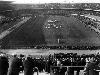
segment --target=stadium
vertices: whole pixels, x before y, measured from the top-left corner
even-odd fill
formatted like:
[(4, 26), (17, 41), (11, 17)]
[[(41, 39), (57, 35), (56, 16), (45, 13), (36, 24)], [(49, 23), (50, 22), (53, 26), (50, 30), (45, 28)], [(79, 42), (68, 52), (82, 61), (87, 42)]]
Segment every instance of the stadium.
[[(60, 3), (55, 3), (35, 4), (12, 4), (12, 2), (2, 1), (0, 1), (0, 39), (1, 57), (5, 56), (12, 57), (16, 57), (16, 55), (23, 60), (28, 60), (22, 58), (28, 58), (26, 57), (33, 58), (34, 58), (32, 62), (30, 67), (35, 67), (34, 70), (34, 73), (36, 69), (37, 75), (39, 75), (37, 69), (37, 67), (40, 74), (45, 72), (48, 75), (86, 75), (95, 75), (99, 75), (99, 71), (98, 70), (100, 69), (99, 65), (100, 59), (99, 61), (100, 54), (99, 56), (100, 48), (100, 4), (98, 3), (66, 3), (68, 4)], [(94, 62), (95, 60), (95, 64), (91, 64), (96, 67), (92, 67), (92, 71), (91, 69), (87, 71), (87, 69), (88, 65), (85, 69), (87, 63), (92, 61), (91, 60)], [(26, 71), (26, 64), (30, 64), (26, 62), (23, 64), (25, 72), (25, 75), (27, 75)], [(12, 66), (11, 68), (9, 66), (8, 74), (10, 75), (14, 75), (9, 73), (13, 72), (12, 71)], [(34, 61), (36, 65), (35, 66), (33, 65), (33, 61)], [(86, 72), (83, 74), (84, 67)], [(23, 69), (20, 73), (21, 74), (23, 75)], [(19, 73), (20, 72), (16, 72), (16, 75), (19, 75)], [(8, 6), (7, 7), (2, 5), (6, 4)], [(39, 65), (41, 65), (43, 69), (41, 69)], [(29, 74), (33, 75), (33, 72)], [(87, 73), (88, 71), (90, 73), (88, 74)], [(45, 60), (45, 64), (43, 64), (44, 62)]]
[[(50, 3), (52, 4), (41, 4), (33, 7), (33, 5), (21, 5), (25, 8), (18, 8), (22, 6), (20, 5), (16, 5), (16, 9), (18, 9), (11, 14), (17, 15), (13, 17), (15, 18), (13, 19), (18, 19), (19, 23), (21, 18), (22, 21), (23, 19), (28, 17), (30, 19), (23, 23), (18, 25), (15, 23), (17, 25), (10, 27), (12, 26), (8, 26), (8, 33), (4, 33), (4, 35), (1, 35), (1, 48), (4, 49), (24, 49), (28, 48), (29, 50), (31, 48), (36, 49), (34, 48), (41, 49), (62, 49), (66, 49), (70, 50), (74, 49), (83, 50), (90, 50), (88, 49), (94, 50), (99, 49), (99, 43), (100, 45), (99, 38), (99, 10), (96, 9), (95, 10), (93, 5), (97, 6), (95, 5), (97, 4), (90, 4), (90, 7), (86, 7), (86, 4), (54, 4)], [(2, 26), (1, 30), (2, 33), (7, 30), (6, 28), (7, 26)], [(87, 5), (89, 5), (88, 3)], [(99, 7), (97, 8), (99, 9)]]

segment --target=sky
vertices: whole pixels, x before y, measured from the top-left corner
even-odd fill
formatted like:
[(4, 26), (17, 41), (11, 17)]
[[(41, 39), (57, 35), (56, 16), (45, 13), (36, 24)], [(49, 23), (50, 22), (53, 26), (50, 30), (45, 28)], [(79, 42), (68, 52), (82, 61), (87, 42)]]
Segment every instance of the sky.
[(100, 3), (100, 0), (0, 0), (1, 1), (15, 1), (12, 3), (23, 4), (31, 4), (44, 3)]

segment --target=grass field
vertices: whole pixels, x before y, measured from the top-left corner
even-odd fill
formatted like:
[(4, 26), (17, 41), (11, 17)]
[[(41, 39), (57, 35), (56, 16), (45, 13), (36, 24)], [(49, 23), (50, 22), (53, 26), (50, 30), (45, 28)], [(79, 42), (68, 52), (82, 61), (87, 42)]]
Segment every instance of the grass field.
[[(81, 46), (79, 45), (84, 46), (94, 46), (92, 45), (97, 46), (99, 46), (100, 44), (100, 35), (96, 34), (96, 32), (92, 30), (87, 26), (75, 18), (73, 17), (56, 16), (48, 16), (50, 17), (46, 20), (45, 24), (44, 24), (45, 26), (49, 24), (48, 23), (47, 21), (50, 20), (57, 20), (61, 22), (61, 28), (55, 29), (57, 28), (52, 28), (48, 29), (44, 28), (45, 40), (48, 40), (53, 43), (55, 43), (55, 45), (60, 44), (57, 42), (57, 38), (58, 40), (60, 37), (61, 41), (61, 42), (64, 42), (61, 44), (68, 45), (74, 46), (72, 45), (77, 46)], [(49, 44), (51, 44), (47, 41), (46, 41), (48, 45)], [(55, 24), (58, 25), (60, 24)]]
[[(28, 21), (15, 30), (4, 39), (3, 43), (4, 43), (3, 45), (6, 49), (6, 47), (11, 48), (17, 48), (29, 46), (40, 45), (56, 45), (60, 46), (58, 45), (77, 46), (100, 46), (100, 35), (96, 33), (96, 32), (92, 30), (87, 26), (81, 22), (77, 19), (71, 16), (69, 17), (62, 16), (56, 15), (52, 15), (44, 16), (46, 15), (41, 16), (37, 15), (39, 16), (33, 17)], [(56, 23), (56, 26), (62, 25), (61, 26), (60, 28), (56, 28), (52, 27), (48, 29), (49, 28), (45, 28), (48, 24), (48, 20), (59, 20), (60, 22), (61, 23)], [(48, 53), (46, 53), (47, 55), (50, 50), (46, 50), (44, 51), (44, 49), (42, 53), (41, 51), (38, 53), (42, 54), (41, 53), (45, 54), (45, 51)], [(51, 54), (52, 53), (56, 52), (56, 50), (51, 50)], [(64, 52), (70, 52), (71, 50), (70, 51), (61, 50), (62, 52), (66, 51)], [(61, 43), (58, 43), (58, 40), (59, 38)], [(21, 50), (21, 52), (25, 52), (23, 51)], [(58, 53), (60, 51), (59, 49)], [(32, 50), (34, 50), (33, 48)], [(16, 52), (15, 50), (14, 52)], [(20, 51), (19, 52), (20, 54)]]

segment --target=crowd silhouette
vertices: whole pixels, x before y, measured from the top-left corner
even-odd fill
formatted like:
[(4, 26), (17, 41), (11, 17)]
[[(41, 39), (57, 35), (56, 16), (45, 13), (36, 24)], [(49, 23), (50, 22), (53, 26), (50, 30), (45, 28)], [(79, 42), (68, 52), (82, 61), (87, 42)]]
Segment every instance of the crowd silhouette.
[(96, 54), (92, 54), (86, 55), (87, 54), (79, 55), (76, 53), (63, 53), (55, 54), (55, 52), (52, 56), (51, 54), (46, 57), (43, 56), (39, 57), (35, 57), (31, 55), (21, 55), (23, 54), (17, 55), (18, 54), (10, 55), (2, 53), (0, 55), (0, 75), (19, 75), (21, 72), (25, 74), (23, 75), (34, 75), (35, 72), (44, 72), (49, 73), (53, 75), (74, 75), (74, 71), (77, 71), (77, 73), (75, 74), (79, 75), (80, 70), (84, 70), (84, 75), (99, 75), (97, 71), (96, 73), (96, 70), (100, 69), (100, 55), (99, 53), (95, 55)]

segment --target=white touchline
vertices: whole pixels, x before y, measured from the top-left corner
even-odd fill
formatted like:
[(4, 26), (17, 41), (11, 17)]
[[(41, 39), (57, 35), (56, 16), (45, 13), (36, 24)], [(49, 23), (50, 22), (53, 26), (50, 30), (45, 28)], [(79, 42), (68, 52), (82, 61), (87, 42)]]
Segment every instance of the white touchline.
[(5, 36), (9, 34), (14, 30), (20, 26), (31, 18), (30, 16), (29, 18), (27, 18), (17, 24), (16, 24), (12, 27), (6, 30), (0, 34), (0, 39), (4, 38)]

